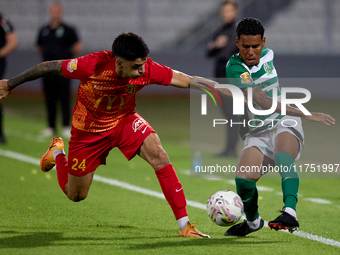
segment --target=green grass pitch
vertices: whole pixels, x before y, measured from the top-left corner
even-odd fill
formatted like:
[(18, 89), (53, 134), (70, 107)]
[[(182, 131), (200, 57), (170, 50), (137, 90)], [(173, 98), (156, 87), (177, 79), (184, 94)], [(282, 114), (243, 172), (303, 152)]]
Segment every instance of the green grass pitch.
[[(282, 232), (277, 232), (266, 227), (260, 231), (243, 238), (223, 236), (226, 229), (213, 224), (209, 219), (205, 210), (188, 206), (189, 219), (197, 225), (199, 230), (210, 235), (211, 239), (194, 239), (178, 237), (178, 226), (170, 208), (165, 200), (94, 180), (87, 199), (78, 203), (70, 202), (59, 188), (55, 170), (44, 174), (36, 164), (14, 159), (1, 155), (9, 150), (38, 160), (49, 144), (50, 140), (39, 138), (38, 132), (45, 128), (45, 114), (43, 102), (40, 98), (21, 98), (12, 95), (3, 102), (5, 110), (5, 131), (7, 135), (8, 143), (0, 147), (0, 254), (170, 254), (340, 254), (340, 231), (340, 178), (309, 178), (301, 179), (298, 209), (298, 217), (300, 224), (300, 232), (310, 234), (311, 239)], [(232, 179), (211, 180), (189, 177), (186, 172), (190, 167), (189, 103), (187, 98), (158, 100), (141, 98), (138, 102), (137, 110), (157, 131), (183, 185), (187, 199), (205, 204), (210, 195), (220, 189), (229, 189), (235, 191), (235, 185), (229, 183)], [(108, 157), (107, 165), (98, 168), (95, 174), (157, 192), (161, 192), (157, 179), (151, 167), (138, 157), (128, 162), (118, 149), (113, 149)], [(282, 208), (280, 180), (275, 178), (264, 178), (257, 182), (259, 186), (266, 187), (267, 191), (259, 191), (260, 215), (268, 222), (278, 216), (278, 210)], [(327, 131), (320, 135), (328, 141), (319, 141), (319, 124), (315, 128), (310, 124), (304, 122), (306, 135), (309, 139), (302, 160), (307, 161), (319, 154), (327, 160), (334, 151), (339, 137), (327, 137)], [(317, 102), (315, 107), (322, 106), (332, 115), (336, 114), (331, 105), (335, 102)], [(324, 204), (311, 202), (308, 198), (319, 198), (330, 203)], [(334, 240), (333, 245), (325, 245), (320, 240)], [(230, 160), (229, 164), (236, 164), (236, 160)], [(321, 152), (319, 146), (324, 146)]]

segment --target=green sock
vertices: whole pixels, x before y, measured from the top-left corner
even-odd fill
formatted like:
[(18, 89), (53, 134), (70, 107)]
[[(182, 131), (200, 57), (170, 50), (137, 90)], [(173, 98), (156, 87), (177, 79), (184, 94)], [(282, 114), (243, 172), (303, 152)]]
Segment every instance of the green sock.
[(298, 200), (299, 178), (298, 172), (296, 170), (294, 166), (294, 160), (289, 154), (282, 152), (280, 152), (275, 155), (275, 162), (277, 167), (280, 167), (281, 183), (283, 195), (283, 201), (285, 205), (285, 207), (289, 207), (295, 210), (296, 212), (296, 205)]
[(244, 210), (246, 217), (248, 221), (253, 221), (257, 219), (259, 217), (257, 199), (258, 201), (258, 192), (256, 187), (256, 183), (255, 181), (242, 178), (240, 178), (236, 176), (235, 179), (237, 192), (238, 194), (241, 198), (243, 202), (244, 206)]

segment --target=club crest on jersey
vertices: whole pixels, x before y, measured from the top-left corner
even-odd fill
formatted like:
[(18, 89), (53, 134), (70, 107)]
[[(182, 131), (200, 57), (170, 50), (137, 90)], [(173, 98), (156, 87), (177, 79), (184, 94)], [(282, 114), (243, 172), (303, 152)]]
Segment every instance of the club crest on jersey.
[(138, 132), (137, 131), (142, 129), (144, 126), (145, 128), (142, 132), (144, 133), (146, 128), (145, 126), (147, 125), (146, 121), (145, 120), (141, 118), (136, 118), (138, 119), (135, 119), (132, 125), (132, 130), (133, 128), (134, 132)]
[(270, 66), (266, 61), (263, 65), (264, 69), (267, 74), (268, 75), (272, 74), (272, 70)]
[(245, 72), (240, 75), (240, 76), (242, 80), (241, 79), (242, 84), (249, 84), (249, 85), (253, 83), (253, 81), (248, 72)]
[(64, 26), (63, 28), (62, 26), (58, 28), (55, 32), (56, 37), (59, 38), (63, 37), (63, 36), (65, 32)]
[(136, 91), (137, 93), (137, 85), (132, 84), (127, 87), (126, 88), (126, 93), (131, 94), (135, 93)]
[(77, 70), (77, 64), (78, 60), (76, 59), (74, 59), (70, 61), (67, 66), (67, 70), (71, 73), (75, 70)]

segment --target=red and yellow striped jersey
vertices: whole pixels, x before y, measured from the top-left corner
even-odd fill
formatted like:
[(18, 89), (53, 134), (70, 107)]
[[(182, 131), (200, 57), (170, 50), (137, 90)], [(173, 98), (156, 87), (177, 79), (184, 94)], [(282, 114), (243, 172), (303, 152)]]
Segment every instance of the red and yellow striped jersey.
[(111, 51), (102, 51), (100, 52), (92, 53), (83, 57), (67, 60), (62, 63), (62, 70), (64, 78), (76, 79), (80, 80), (76, 104), (73, 111), (72, 124), (77, 129), (88, 132), (102, 132), (116, 127), (122, 117), (135, 110), (136, 103), (135, 98), (136, 92), (140, 90), (145, 86), (150, 84), (169, 85), (172, 78), (172, 69), (157, 63), (148, 58), (145, 67), (145, 71), (143, 75), (137, 79), (121, 78), (115, 71), (115, 59)]

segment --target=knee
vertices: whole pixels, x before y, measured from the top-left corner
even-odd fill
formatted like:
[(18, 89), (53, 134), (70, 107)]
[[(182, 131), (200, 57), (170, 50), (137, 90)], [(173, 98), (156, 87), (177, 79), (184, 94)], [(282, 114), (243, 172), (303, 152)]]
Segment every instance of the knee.
[(167, 154), (163, 148), (162, 147), (159, 139), (157, 134), (156, 133), (152, 133), (145, 139), (140, 149), (139, 155), (144, 159), (156, 170), (157, 170), (171, 163), (170, 162), (170, 161)]
[(79, 202), (83, 200), (87, 197), (87, 193), (75, 192), (77, 193), (67, 194), (67, 196), (71, 201), (75, 202)]
[(255, 177), (247, 176), (243, 177), (239, 176), (239, 177), (244, 179), (253, 181), (257, 182), (260, 178), (259, 177)]
[(155, 170), (157, 170), (171, 163), (168, 156), (164, 149), (160, 146), (159, 147), (153, 154), (153, 156), (150, 163)]
[(238, 172), (236, 176), (240, 178), (246, 179), (247, 180), (251, 180), (256, 182), (261, 178), (259, 177), (262, 177), (257, 174), (246, 172)]

